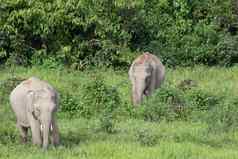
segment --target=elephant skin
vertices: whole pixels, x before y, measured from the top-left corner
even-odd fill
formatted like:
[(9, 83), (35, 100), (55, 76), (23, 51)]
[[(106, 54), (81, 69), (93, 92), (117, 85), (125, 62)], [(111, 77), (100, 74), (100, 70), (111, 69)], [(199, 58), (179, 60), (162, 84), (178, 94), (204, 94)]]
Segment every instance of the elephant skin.
[(27, 132), (30, 127), (32, 134), (32, 140), (33, 144), (41, 146), (45, 149), (47, 149), (49, 142), (49, 135), (54, 146), (59, 144), (59, 132), (55, 116), (58, 106), (59, 97), (57, 91), (49, 84), (45, 81), (39, 79), (35, 77), (32, 77), (22, 82), (10, 93), (10, 102), (12, 109), (16, 116), (17, 122), (17, 128), (19, 129), (22, 142), (27, 142)]
[(129, 78), (132, 84), (132, 97), (133, 105), (139, 105), (142, 101), (145, 95), (146, 96), (150, 96), (153, 92), (155, 90), (159, 88), (163, 82), (165, 78), (165, 68), (163, 64), (161, 62), (159, 58), (154, 55), (149, 53), (150, 52), (146, 52), (136, 58), (131, 65), (131, 66), (128, 73), (129, 74)]

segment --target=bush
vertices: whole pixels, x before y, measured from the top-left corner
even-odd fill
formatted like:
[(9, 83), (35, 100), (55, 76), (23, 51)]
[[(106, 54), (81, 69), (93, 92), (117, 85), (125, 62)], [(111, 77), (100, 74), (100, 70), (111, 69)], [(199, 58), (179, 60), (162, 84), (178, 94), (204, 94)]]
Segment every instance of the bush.
[(238, 110), (237, 108), (238, 104), (238, 100), (235, 98), (228, 98), (223, 102), (219, 104), (219, 105), (215, 107), (207, 114), (206, 119), (207, 123), (209, 127), (210, 131), (217, 132), (226, 132), (231, 130), (236, 131), (238, 126)]
[(177, 85), (178, 88), (184, 91), (189, 90), (193, 88), (198, 86), (197, 82), (193, 80), (189, 79), (186, 79), (182, 81)]
[(61, 93), (60, 104), (60, 111), (64, 112), (65, 113), (69, 113), (69, 116), (72, 117), (83, 115), (83, 116), (87, 116), (88, 112), (84, 109), (83, 110), (80, 103), (80, 99), (79, 99), (74, 95), (67, 93)]
[(61, 101), (61, 111), (63, 112), (67, 112), (72, 115), (71, 116), (71, 117), (75, 116), (79, 116), (87, 118), (95, 117), (99, 117), (102, 119), (100, 119), (103, 128), (104, 130), (104, 128), (110, 132), (109, 127), (111, 121), (107, 121), (110, 122), (106, 124), (107, 120), (111, 120), (115, 118), (115, 112), (117, 109), (121, 104), (121, 100), (118, 93), (116, 89), (113, 89), (107, 86), (99, 75), (94, 77), (92, 77), (92, 80), (83, 85), (81, 95), (76, 95), (63, 92), (61, 95), (62, 96)]
[(176, 119), (177, 118), (185, 118), (187, 115), (186, 101), (184, 97), (183, 92), (175, 88), (167, 86), (163, 86), (150, 97), (140, 106), (139, 115), (143, 117), (145, 119), (143, 120), (156, 121), (160, 121), (166, 119), (164, 120), (172, 121)]
[(116, 88), (110, 88), (104, 84), (104, 82), (100, 76), (95, 76), (92, 82), (89, 83), (85, 86), (83, 99), (85, 103), (90, 109), (92, 111), (92, 115), (97, 116), (99, 117), (100, 121), (100, 126), (101, 130), (105, 131), (108, 133), (112, 133), (115, 131), (114, 126), (114, 121), (116, 117), (116, 111), (121, 105), (121, 100), (118, 93)]
[(140, 129), (142, 130), (138, 130), (136, 133), (136, 139), (141, 145), (146, 146), (153, 146), (157, 144), (157, 136), (150, 131), (152, 130), (146, 129)]
[(14, 88), (24, 80), (26, 80), (20, 77), (10, 77), (12, 78), (8, 78), (3, 81), (1, 81), (0, 86), (0, 103), (7, 102), (9, 99), (9, 95)]
[(213, 95), (213, 94), (205, 92), (199, 89), (193, 89), (188, 91), (187, 90), (185, 98), (189, 101), (190, 107), (193, 111), (208, 111), (210, 110), (221, 102), (222, 102), (223, 98), (223, 97)]
[(206, 120), (204, 114), (208, 113), (218, 106), (223, 103), (225, 98), (222, 96), (218, 96), (211, 93), (206, 92), (196, 87), (190, 87), (185, 89), (181, 87), (177, 88), (167, 84), (168, 85), (164, 85), (153, 94), (152, 96), (145, 100), (139, 108), (137, 115), (145, 120), (150, 121), (158, 121), (165, 120), (169, 121), (178, 120)]
[(104, 80), (103, 82), (102, 77), (98, 76), (95, 76), (91, 81), (84, 86), (83, 91), (83, 95), (82, 99), (84, 102), (84, 104), (91, 108), (91, 110), (94, 116), (95, 115), (98, 113), (108, 112), (111, 113), (116, 109), (118, 108), (121, 103), (121, 100), (118, 93), (116, 89), (113, 89), (105, 85)]
[(114, 118), (115, 118), (112, 113), (106, 112), (104, 113), (103, 113), (99, 119), (100, 119), (100, 123), (99, 124), (101, 130), (107, 132), (107, 133), (111, 133), (115, 132), (115, 127)]
[(235, 63), (237, 63), (238, 59), (238, 47), (237, 49), (238, 41), (238, 37), (233, 37), (229, 35), (224, 35), (226, 36), (222, 36), (222, 40), (218, 43), (215, 49), (216, 53), (215, 57), (217, 61), (218, 64), (222, 66), (230, 66)]
[(153, 0), (149, 1), (135, 0), (128, 4), (126, 0), (116, 1), (105, 0), (97, 1), (79, 0), (64, 1), (60, 0), (46, 1), (6, 0), (8, 1), (1, 1), (0, 16), (0, 63), (8, 63), (27, 66), (37, 64), (36, 57), (41, 62), (49, 58), (54, 58), (54, 60), (75, 69), (84, 69), (90, 66), (127, 66), (131, 63), (132, 57), (136, 56), (135, 52), (150, 51), (162, 58), (163, 63), (172, 66), (193, 66), (194, 64), (221, 65), (229, 66), (237, 62), (237, 52), (236, 45), (237, 41), (235, 24), (237, 20), (232, 10), (233, 3), (227, 0), (223, 1), (213, 1), (209, 0), (193, 1), (183, 0), (175, 1), (167, 0), (159, 1)]
[(6, 120), (5, 122), (1, 124), (0, 135), (0, 144), (6, 145), (10, 143), (11, 144), (16, 144), (16, 142), (18, 142), (20, 138), (17, 131), (16, 130), (15, 125), (10, 122), (9, 122)]

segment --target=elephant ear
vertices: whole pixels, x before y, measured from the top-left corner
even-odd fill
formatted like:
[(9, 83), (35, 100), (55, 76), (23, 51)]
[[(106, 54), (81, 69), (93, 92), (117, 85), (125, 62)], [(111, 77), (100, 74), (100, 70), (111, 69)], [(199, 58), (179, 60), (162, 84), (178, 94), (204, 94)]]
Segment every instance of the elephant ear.
[(34, 91), (29, 91), (27, 94), (27, 108), (28, 112), (30, 112), (33, 116), (35, 119), (39, 119), (38, 118), (40, 115), (40, 110), (38, 105), (36, 105), (37, 95), (38, 94)]

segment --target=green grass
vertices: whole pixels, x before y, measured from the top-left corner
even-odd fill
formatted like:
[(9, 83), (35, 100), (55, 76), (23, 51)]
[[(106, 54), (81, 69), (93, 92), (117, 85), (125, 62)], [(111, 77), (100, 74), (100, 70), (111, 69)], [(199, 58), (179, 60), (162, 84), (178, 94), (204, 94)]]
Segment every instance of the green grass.
[[(208, 124), (202, 121), (189, 121), (179, 120), (171, 122), (162, 121), (160, 122), (147, 122), (140, 119), (128, 116), (122, 116), (116, 120), (115, 127), (115, 132), (110, 134), (100, 130), (99, 119), (95, 118), (89, 119), (79, 118), (69, 118), (62, 112), (58, 113), (58, 121), (60, 129), (61, 139), (61, 146), (53, 149), (52, 145), (46, 153), (38, 147), (32, 146), (30, 142), (25, 145), (19, 144), (19, 134), (15, 126), (15, 117), (11, 110), (8, 102), (0, 102), (0, 158), (21, 159), (35, 158), (33, 159), (51, 158), (66, 159), (70, 158), (91, 159), (136, 159), (217, 159), (233, 159), (238, 158), (238, 131), (233, 131), (229, 130), (216, 133), (210, 131)], [(47, 70), (34, 67), (29, 69), (25, 68), (18, 68), (14, 70), (14, 74), (10, 73), (10, 69), (0, 70), (0, 80), (3, 81), (14, 75), (18, 77), (27, 78), (34, 75), (50, 82), (56, 89), (61, 91), (72, 92), (76, 95), (82, 93), (80, 89), (98, 73), (102, 76), (109, 86), (114, 86), (124, 80), (128, 80), (128, 76), (126, 71), (114, 71), (111, 69), (92, 70), (83, 72), (64, 70)], [(198, 87), (203, 91), (212, 93), (216, 95), (235, 96), (238, 94), (238, 87), (237, 83), (238, 79), (238, 67), (226, 68), (210, 68), (199, 66), (194, 68), (179, 68), (175, 70), (168, 69), (166, 76), (166, 83), (176, 86), (181, 80), (188, 79), (192, 79), (198, 82)], [(141, 144), (141, 140), (138, 136), (138, 132), (147, 130), (151, 136), (156, 137), (156, 143), (150, 146)], [(119, 93), (123, 101), (130, 102), (130, 83), (118, 86)], [(150, 138), (146, 136), (145, 139), (150, 143)]]

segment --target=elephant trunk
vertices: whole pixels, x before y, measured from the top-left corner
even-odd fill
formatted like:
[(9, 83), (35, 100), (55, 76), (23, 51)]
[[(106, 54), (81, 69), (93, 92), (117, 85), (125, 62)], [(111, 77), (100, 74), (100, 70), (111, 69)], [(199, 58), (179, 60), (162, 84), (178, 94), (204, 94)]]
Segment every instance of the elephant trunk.
[(142, 100), (143, 96), (144, 86), (145, 85), (136, 83), (133, 87), (133, 104), (136, 105), (140, 104)]
[(135, 92), (133, 94), (133, 104), (136, 105), (140, 104), (142, 100), (142, 96), (141, 93)]
[(51, 124), (52, 119), (50, 118), (52, 118), (50, 114), (49, 117), (44, 119), (42, 123), (43, 127), (43, 149), (47, 149), (49, 144), (49, 136), (50, 132)]

